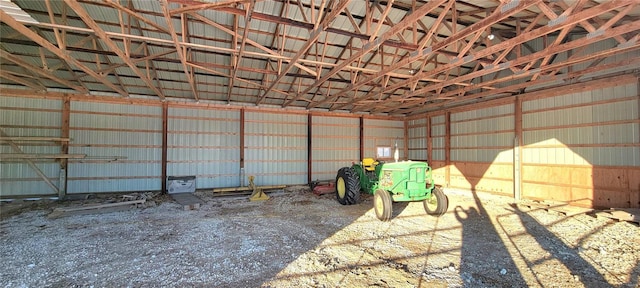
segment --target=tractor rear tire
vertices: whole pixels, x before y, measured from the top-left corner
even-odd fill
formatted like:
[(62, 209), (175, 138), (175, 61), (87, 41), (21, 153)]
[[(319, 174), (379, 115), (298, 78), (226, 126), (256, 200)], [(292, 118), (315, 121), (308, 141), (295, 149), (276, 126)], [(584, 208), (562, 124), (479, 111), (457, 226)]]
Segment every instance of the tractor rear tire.
[(373, 207), (377, 218), (382, 221), (390, 221), (392, 214), (392, 209), (393, 211), (392, 204), (391, 195), (386, 191), (382, 189), (375, 190), (374, 196)]
[(359, 201), (360, 195), (360, 182), (359, 175), (350, 167), (342, 167), (338, 172), (336, 179), (336, 196), (339, 203), (343, 205), (351, 205), (355, 204)]
[(439, 187), (434, 187), (432, 193), (431, 198), (423, 201), (423, 205), (425, 210), (427, 214), (438, 216), (442, 215), (447, 212), (448, 206), (448, 198)]

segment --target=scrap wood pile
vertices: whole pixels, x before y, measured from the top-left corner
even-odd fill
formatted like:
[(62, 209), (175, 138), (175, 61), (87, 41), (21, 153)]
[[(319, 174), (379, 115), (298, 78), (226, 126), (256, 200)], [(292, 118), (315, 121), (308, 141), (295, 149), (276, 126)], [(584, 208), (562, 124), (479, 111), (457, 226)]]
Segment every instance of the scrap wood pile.
[[(123, 195), (114, 196), (104, 199), (101, 204), (96, 204), (94, 200), (89, 204), (76, 205), (65, 207), (59, 207), (54, 209), (53, 212), (48, 215), (49, 218), (56, 218), (73, 215), (77, 215), (99, 213), (113, 212), (135, 208), (143, 208), (156, 206), (156, 202), (152, 199), (159, 197), (160, 193), (156, 192), (143, 192), (141, 193), (134, 193)], [(92, 198), (88, 194), (85, 199)]]

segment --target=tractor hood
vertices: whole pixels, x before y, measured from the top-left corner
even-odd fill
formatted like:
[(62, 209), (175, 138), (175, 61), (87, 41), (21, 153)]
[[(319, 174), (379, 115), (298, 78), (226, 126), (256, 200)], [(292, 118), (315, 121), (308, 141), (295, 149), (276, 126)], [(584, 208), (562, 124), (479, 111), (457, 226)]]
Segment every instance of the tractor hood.
[(398, 169), (399, 170), (403, 170), (413, 168), (417, 168), (426, 167), (429, 165), (425, 162), (413, 161), (401, 161), (403, 162), (398, 162), (384, 163), (382, 169), (388, 170), (390, 169), (394, 170)]

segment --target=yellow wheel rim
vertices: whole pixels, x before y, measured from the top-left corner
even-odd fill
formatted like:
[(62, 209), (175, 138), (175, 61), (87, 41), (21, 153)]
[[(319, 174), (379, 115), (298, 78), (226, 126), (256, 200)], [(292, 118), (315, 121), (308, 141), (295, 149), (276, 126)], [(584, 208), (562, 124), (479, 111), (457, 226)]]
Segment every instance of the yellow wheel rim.
[[(374, 197), (374, 209), (377, 211), (375, 212), (381, 213), (384, 209), (384, 203), (382, 197), (383, 196), (377, 196), (379, 197)], [(375, 192), (378, 193), (383, 193), (383, 192)]]
[(341, 177), (339, 177), (336, 184), (336, 188), (338, 193), (338, 195), (341, 199), (345, 197), (346, 192), (346, 188), (344, 179)]
[(429, 206), (430, 210), (435, 211), (433, 210), (437, 209), (438, 203), (437, 198), (436, 196), (432, 194), (431, 198), (428, 200), (427, 201), (427, 205)]

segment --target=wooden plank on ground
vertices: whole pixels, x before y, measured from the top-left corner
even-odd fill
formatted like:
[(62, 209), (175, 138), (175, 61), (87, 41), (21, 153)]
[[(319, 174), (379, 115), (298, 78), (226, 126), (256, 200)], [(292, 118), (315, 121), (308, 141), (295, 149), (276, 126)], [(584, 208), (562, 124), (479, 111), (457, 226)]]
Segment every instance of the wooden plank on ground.
[(596, 216), (608, 218), (616, 220), (621, 221), (633, 222), (640, 225), (640, 209), (636, 208), (613, 208), (613, 209), (596, 212)]
[(559, 202), (552, 202), (546, 203), (548, 202), (533, 201), (535, 202), (527, 201), (522, 201), (517, 204), (521, 206), (527, 207), (531, 209), (539, 209), (544, 210), (548, 212), (554, 212), (562, 214), (570, 217), (577, 215), (590, 213), (594, 211), (593, 209), (573, 206), (568, 205), (567, 203)]
[(54, 211), (48, 215), (48, 218), (57, 218), (65, 216), (75, 215), (79, 215), (97, 213), (114, 212), (132, 208), (133, 207), (137, 207), (138, 204), (143, 204), (147, 200), (141, 199), (143, 200), (126, 201), (122, 202), (112, 203), (97, 205), (91, 205), (75, 207), (58, 208), (54, 209)]
[(175, 193), (169, 195), (177, 202), (181, 205), (183, 205), (183, 209), (186, 211), (187, 210), (195, 210), (199, 209), (201, 204), (205, 203), (199, 198), (192, 193)]

